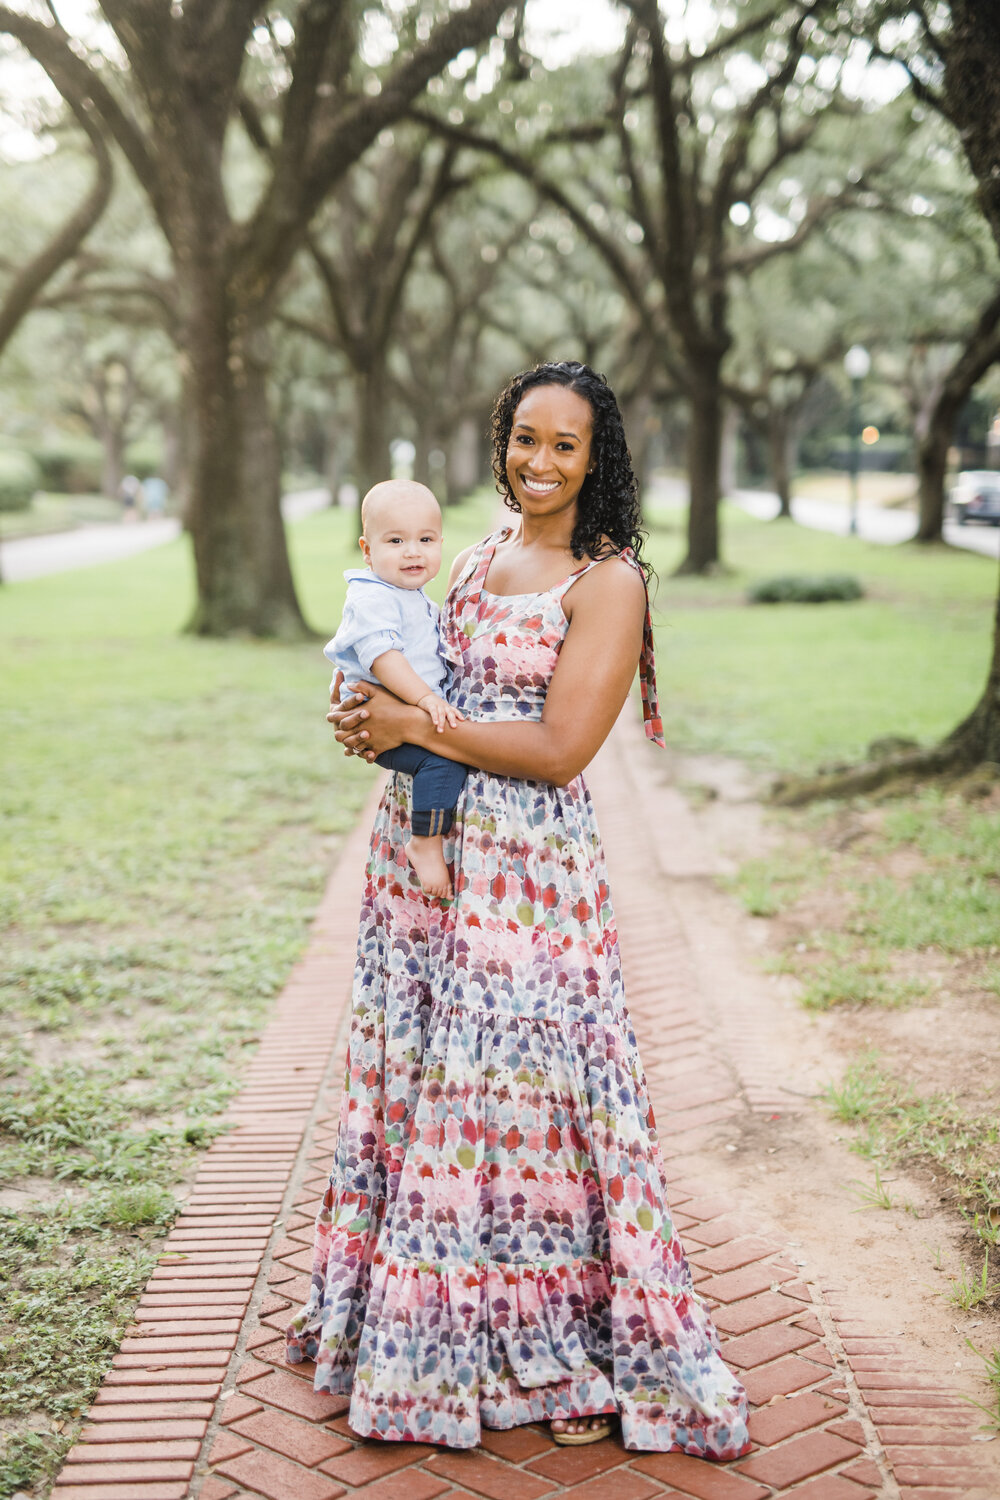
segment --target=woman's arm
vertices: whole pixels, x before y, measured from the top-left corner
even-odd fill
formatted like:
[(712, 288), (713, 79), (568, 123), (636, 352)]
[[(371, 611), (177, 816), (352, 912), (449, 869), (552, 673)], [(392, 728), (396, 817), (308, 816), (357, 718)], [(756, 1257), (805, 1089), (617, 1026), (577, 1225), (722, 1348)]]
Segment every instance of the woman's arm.
[(465, 723), (436, 732), (426, 714), (375, 690), (364, 708), (339, 716), (338, 738), (368, 756), (404, 742), (417, 744), (444, 756), (497, 774), (566, 785), (589, 763), (610, 731), (628, 695), (640, 653), (646, 602), (642, 579), (628, 563), (611, 560), (578, 580), (566, 601), (572, 616), (539, 722)]

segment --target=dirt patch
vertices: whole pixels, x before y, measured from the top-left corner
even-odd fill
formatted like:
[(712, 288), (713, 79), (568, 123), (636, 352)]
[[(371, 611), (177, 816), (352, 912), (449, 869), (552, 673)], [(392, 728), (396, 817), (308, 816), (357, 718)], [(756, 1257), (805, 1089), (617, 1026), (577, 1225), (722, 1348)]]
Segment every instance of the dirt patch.
[[(793, 973), (772, 972), (790, 953), (812, 961), (814, 936), (842, 930), (856, 954), (857, 938), (849, 932), (854, 908), (850, 892), (837, 887), (843, 860), (864, 876), (907, 882), (927, 866), (921, 852), (881, 841), (885, 813), (879, 808), (849, 809), (823, 825), (772, 817), (756, 799), (754, 779), (712, 758), (675, 757), (668, 777), (686, 790), (686, 826), (675, 847), (712, 850), (688, 879), (674, 867), (673, 887), (693, 951), (701, 955), (699, 979), (716, 1006), (719, 1037), (745, 1037), (751, 1022), (756, 1037), (768, 1037), (766, 1068), (775, 1097), (788, 1099), (787, 1109), (743, 1114), (719, 1126), (694, 1167), (754, 1216), (784, 1234), (809, 1283), (847, 1286), (859, 1315), (886, 1333), (900, 1332), (925, 1354), (927, 1368), (954, 1373), (982, 1401), (981, 1366), (965, 1340), (986, 1351), (1000, 1345), (997, 1298), (964, 1312), (949, 1299), (966, 1266), (981, 1267), (983, 1249), (960, 1212), (955, 1175), (922, 1156), (889, 1165), (856, 1153), (862, 1131), (838, 1121), (822, 1097), (859, 1058), (877, 1052), (881, 1066), (924, 1097), (943, 1096), (967, 1119), (1000, 1118), (1000, 998), (983, 990), (981, 960), (935, 951), (901, 951), (885, 961), (888, 979), (927, 981), (927, 999), (894, 1007), (844, 1006), (810, 1013), (802, 1005), (803, 981)], [(706, 861), (722, 876), (745, 860), (789, 848), (822, 872), (773, 919), (750, 917), (724, 881), (703, 878)], [(736, 1071), (762, 1066), (740, 1057), (740, 1047), (729, 1043)]]

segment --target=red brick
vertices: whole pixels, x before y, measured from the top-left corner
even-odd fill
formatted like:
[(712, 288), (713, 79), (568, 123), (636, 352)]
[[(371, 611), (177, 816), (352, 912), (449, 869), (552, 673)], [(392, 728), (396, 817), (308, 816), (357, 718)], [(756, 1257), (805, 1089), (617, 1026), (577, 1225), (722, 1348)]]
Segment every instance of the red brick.
[[(966, 1409), (960, 1402), (958, 1397), (948, 1394), (939, 1394), (929, 1391), (908, 1391), (877, 1391), (866, 1398), (866, 1403), (873, 1412), (880, 1409), (894, 1409), (888, 1420), (895, 1422), (918, 1422), (930, 1420), (932, 1412), (934, 1420), (943, 1420), (942, 1409), (954, 1410), (956, 1415), (963, 1414)], [(909, 1413), (905, 1418), (898, 1413), (905, 1412)]]
[[(813, 1335), (785, 1324), (774, 1324), (728, 1341), (725, 1350), (726, 1362), (744, 1370), (769, 1362), (791, 1352), (817, 1343)], [(810, 1358), (814, 1357), (811, 1350)]]
[(749, 1398), (754, 1405), (762, 1406), (777, 1395), (799, 1390), (817, 1381), (823, 1373), (821, 1369), (811, 1362), (796, 1355), (791, 1355), (743, 1375), (742, 1379)]
[(203, 1484), (199, 1492), (199, 1500), (230, 1500), (238, 1494), (237, 1486), (216, 1477), (209, 1477)]
[(333, 1457), (319, 1465), (322, 1471), (353, 1486), (361, 1486), (422, 1460), (434, 1451), (428, 1445), (399, 1442), (368, 1441), (357, 1445), (343, 1444), (340, 1456)]
[[(181, 1368), (195, 1369), (209, 1367), (225, 1369), (228, 1363), (226, 1356), (235, 1346), (235, 1338), (228, 1341), (228, 1349), (209, 1349), (201, 1351), (193, 1349), (155, 1351), (147, 1346), (147, 1341), (138, 1341), (142, 1352), (130, 1352), (115, 1354), (113, 1363), (114, 1368), (125, 1370), (141, 1369), (158, 1370)], [(149, 1345), (160, 1341), (150, 1340)]]
[(194, 1460), (159, 1461), (153, 1460), (149, 1462), (124, 1461), (109, 1463), (75, 1463), (68, 1460), (56, 1483), (91, 1484), (110, 1483), (135, 1485), (143, 1481), (161, 1483), (168, 1481), (189, 1481), (194, 1471)]
[(188, 1482), (152, 1482), (145, 1485), (132, 1482), (120, 1483), (92, 1483), (81, 1484), (75, 1481), (65, 1480), (61, 1474), (55, 1481), (58, 1488), (54, 1493), (61, 1500), (185, 1500), (189, 1493)]
[(308, 1471), (270, 1452), (255, 1450), (230, 1460), (219, 1466), (220, 1473), (273, 1500), (319, 1500), (334, 1500), (345, 1493), (343, 1487), (314, 1471)]
[[(848, 1440), (864, 1446), (867, 1441), (862, 1422), (852, 1419), (830, 1423), (827, 1430)], [(881, 1440), (885, 1442), (886, 1438), (880, 1433)]]
[[(904, 1444), (908, 1446), (937, 1446), (953, 1443), (959, 1435), (953, 1427), (931, 1427), (922, 1422), (920, 1424), (904, 1425), (880, 1425), (879, 1430), (879, 1438), (883, 1445)], [(844, 1432), (843, 1436), (851, 1436)]]
[(539, 1475), (565, 1486), (576, 1484), (627, 1463), (631, 1455), (622, 1448), (620, 1441), (611, 1438), (602, 1440), (593, 1445), (575, 1446), (557, 1446), (555, 1451), (528, 1465), (528, 1472)]
[[(730, 1219), (719, 1218), (709, 1222), (699, 1223), (689, 1217), (683, 1235), (685, 1243), (689, 1240), (707, 1246), (717, 1246), (739, 1238), (743, 1228)], [(687, 1204), (683, 1215), (687, 1218)]]
[(665, 1492), (658, 1484), (652, 1483), (631, 1470), (623, 1470), (619, 1468), (611, 1473), (580, 1484), (562, 1492), (558, 1500), (649, 1500), (653, 1497), (668, 1497), (671, 1492)]
[(230, 1335), (237, 1336), (241, 1327), (241, 1317), (170, 1321), (166, 1319), (153, 1321), (146, 1319), (134, 1324), (130, 1339), (136, 1348), (145, 1348), (150, 1338), (177, 1338), (198, 1339), (203, 1347), (204, 1336)]
[[(428, 1471), (446, 1478), (492, 1500), (513, 1500), (513, 1474), (508, 1466), (477, 1451), (465, 1450), (437, 1454), (425, 1465)], [(550, 1491), (552, 1487), (550, 1483), (522, 1470), (517, 1473), (516, 1500), (531, 1500)]]
[[(131, 1385), (120, 1383), (110, 1384), (110, 1374), (95, 1398), (95, 1407), (105, 1403), (158, 1403), (170, 1401), (183, 1402), (202, 1402), (216, 1399), (221, 1391), (221, 1382), (206, 1384), (187, 1384), (166, 1386), (157, 1384)], [(98, 1413), (92, 1408), (91, 1417), (96, 1418)]]
[(253, 1445), (243, 1438), (237, 1437), (228, 1431), (222, 1431), (217, 1436), (212, 1446), (209, 1456), (209, 1463), (215, 1465), (244, 1453), (251, 1451)]
[(271, 1372), (268, 1366), (252, 1358), (244, 1361), (235, 1377), (235, 1383), (240, 1386), (247, 1385), (255, 1382)]
[(692, 1261), (714, 1273), (722, 1273), (734, 1270), (761, 1260), (774, 1252), (774, 1245), (759, 1238), (746, 1238), (724, 1243), (713, 1249), (697, 1252), (690, 1257)]
[(723, 1196), (710, 1196), (706, 1195), (694, 1198), (684, 1203), (684, 1212), (692, 1218), (701, 1222), (718, 1217), (732, 1207), (732, 1201)]
[(755, 1264), (742, 1269), (711, 1277), (700, 1285), (701, 1294), (727, 1304), (739, 1301), (769, 1289), (773, 1283), (788, 1279), (788, 1273), (772, 1265)]
[(146, 1422), (156, 1422), (162, 1420), (194, 1420), (207, 1423), (213, 1415), (214, 1405), (211, 1401), (170, 1401), (156, 1400), (139, 1403), (130, 1401), (102, 1402), (100, 1391), (94, 1405), (87, 1414), (87, 1423)]
[[(915, 1453), (909, 1443), (901, 1445), (885, 1445), (886, 1454), (893, 1466), (903, 1466), (916, 1463), (930, 1468), (945, 1467), (961, 1468), (965, 1465), (974, 1465), (984, 1460), (984, 1455), (974, 1447), (955, 1443), (954, 1433), (947, 1444), (935, 1447), (923, 1446)], [(938, 1474), (938, 1481), (943, 1482), (947, 1476)]]
[(765, 1453), (756, 1454), (738, 1465), (739, 1472), (776, 1487), (786, 1487), (810, 1477), (835, 1464), (857, 1456), (857, 1446), (830, 1433), (820, 1432), (801, 1437)]
[[(276, 1339), (272, 1330), (266, 1330), (266, 1341), (254, 1347), (253, 1353), (256, 1359), (272, 1364), (284, 1365), (286, 1350), (286, 1341), (284, 1336)], [(289, 1372), (293, 1374), (302, 1373), (302, 1365), (290, 1367)]]
[(291, 1305), (288, 1299), (277, 1294), (271, 1293), (266, 1296), (261, 1304), (260, 1311), (261, 1315), (265, 1316), (288, 1309)]
[(841, 1471), (842, 1475), (860, 1484), (880, 1486), (882, 1482), (882, 1476), (877, 1464), (867, 1458), (861, 1458), (856, 1462), (849, 1465)]
[[(133, 1442), (150, 1443), (184, 1439), (192, 1439), (200, 1442), (207, 1430), (208, 1420), (170, 1420), (146, 1421), (138, 1420), (91, 1422), (86, 1423), (78, 1436), (81, 1443), (110, 1443)], [(143, 1408), (134, 1408), (136, 1417), (143, 1412)]]
[(809, 1357), (831, 1368), (835, 1367), (836, 1361), (833, 1356), (824, 1344), (817, 1342), (810, 1350)]
[(812, 1294), (807, 1284), (799, 1279), (786, 1281), (783, 1287), (785, 1294), (801, 1302), (812, 1302)]
[(219, 1403), (219, 1419), (222, 1425), (229, 1426), (234, 1422), (263, 1410), (261, 1403), (243, 1394), (236, 1394)]
[(164, 1325), (170, 1326), (171, 1321), (188, 1322), (197, 1327), (200, 1320), (235, 1320), (240, 1327), (246, 1304), (242, 1302), (218, 1302), (212, 1299), (207, 1305), (201, 1304), (190, 1305), (172, 1298), (164, 1300), (166, 1305), (159, 1305), (160, 1298), (155, 1303), (145, 1298), (134, 1312), (133, 1319), (136, 1324), (154, 1330)]
[[(750, 1436), (755, 1443), (771, 1446), (793, 1435), (825, 1422), (831, 1417), (843, 1411), (844, 1407), (829, 1398), (813, 1393), (806, 1393), (762, 1407), (752, 1413), (749, 1423)], [(864, 1442), (863, 1435), (858, 1441)]]
[(122, 1367), (115, 1365), (106, 1373), (104, 1385), (108, 1388), (147, 1386), (156, 1387), (219, 1387), (226, 1370), (226, 1364), (196, 1365), (179, 1365), (157, 1361), (146, 1364), (129, 1365)]
[(997, 1493), (994, 1486), (985, 1487), (979, 1486), (972, 1488), (966, 1485), (956, 1488), (927, 1487), (922, 1483), (915, 1486), (910, 1484), (900, 1485), (900, 1500), (997, 1500)]
[(130, 1440), (95, 1442), (80, 1440), (68, 1453), (65, 1462), (69, 1464), (103, 1464), (117, 1462), (152, 1462), (158, 1464), (180, 1460), (195, 1460), (198, 1456), (201, 1444), (199, 1438), (164, 1438), (149, 1442)]
[(533, 1426), (519, 1426), (505, 1431), (483, 1430), (481, 1434), (481, 1447), (499, 1457), (513, 1463), (521, 1463), (546, 1451), (551, 1451), (554, 1445), (546, 1427), (545, 1431)]
[(669, 1484), (685, 1495), (695, 1496), (699, 1500), (761, 1500), (769, 1493), (765, 1488), (727, 1469), (719, 1468), (703, 1460), (680, 1454), (670, 1453), (650, 1455), (632, 1461), (632, 1467), (644, 1474)]
[(209, 1477), (203, 1484), (199, 1492), (199, 1500), (230, 1500), (239, 1493), (237, 1487), (225, 1480), (215, 1477)]
[(325, 1421), (346, 1411), (350, 1403), (347, 1397), (316, 1392), (286, 1371), (268, 1369), (263, 1380), (253, 1382), (252, 1395), (254, 1399), (267, 1403), (309, 1421)]
[(876, 1500), (872, 1492), (836, 1475), (826, 1475), (805, 1484), (793, 1492), (795, 1500)]
[(308, 1467), (313, 1467), (322, 1461), (350, 1451), (352, 1445), (326, 1429), (270, 1409), (237, 1421), (231, 1430)]
[[(448, 1480), (431, 1475), (422, 1470), (406, 1469), (366, 1486), (363, 1491), (363, 1500), (434, 1500), (440, 1496), (454, 1497), (459, 1493), (452, 1489)], [(512, 1493), (511, 1500), (517, 1500)]]
[(125, 1355), (174, 1355), (192, 1350), (206, 1350), (211, 1349), (234, 1350), (238, 1329), (230, 1334), (206, 1334), (195, 1329), (187, 1334), (163, 1334), (157, 1329), (156, 1334), (149, 1334), (141, 1338), (122, 1338), (119, 1351)]
[(756, 1328), (787, 1318), (797, 1305), (779, 1293), (766, 1293), (720, 1307), (713, 1313), (713, 1320), (717, 1328), (725, 1334), (740, 1335)]
[(796, 1326), (822, 1337), (824, 1332), (814, 1313), (804, 1313), (794, 1318), (793, 1321)]
[(881, 1366), (878, 1370), (856, 1372), (858, 1386), (864, 1391), (905, 1391), (920, 1392), (941, 1390), (941, 1379), (933, 1376), (925, 1375), (912, 1369), (897, 1371), (886, 1370)]

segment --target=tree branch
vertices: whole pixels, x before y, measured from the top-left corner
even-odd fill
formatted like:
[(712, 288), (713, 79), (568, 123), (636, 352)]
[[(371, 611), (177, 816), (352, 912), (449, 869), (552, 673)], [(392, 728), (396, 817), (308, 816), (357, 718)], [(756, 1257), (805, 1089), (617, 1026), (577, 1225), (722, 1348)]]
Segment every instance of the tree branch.
[(71, 39), (62, 27), (49, 26), (0, 5), (0, 32), (5, 32), (19, 41), (44, 70), (57, 90), (73, 109), (84, 109), (90, 100), (111, 135), (128, 160), (140, 182), (148, 189), (156, 205), (159, 199), (155, 165), (139, 126), (120, 104), (97, 73), (71, 49)]
[(7, 291), (0, 308), (0, 352), (4, 348), (21, 322), (34, 305), (41, 290), (59, 268), (71, 258), (103, 213), (110, 199), (113, 183), (113, 169), (111, 159), (102, 135), (86, 107), (70, 102), (69, 106), (88, 137), (94, 153), (96, 169), (94, 179), (86, 198), (42, 250), (20, 271)]

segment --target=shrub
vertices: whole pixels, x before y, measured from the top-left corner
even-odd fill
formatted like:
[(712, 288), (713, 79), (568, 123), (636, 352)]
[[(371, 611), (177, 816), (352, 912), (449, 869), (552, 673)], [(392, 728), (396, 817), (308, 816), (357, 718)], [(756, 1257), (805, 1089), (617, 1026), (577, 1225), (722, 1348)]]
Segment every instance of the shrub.
[(58, 435), (35, 445), (32, 451), (41, 471), (45, 489), (61, 493), (100, 493), (103, 474), (103, 458), (101, 446), (97, 439), (85, 435), (68, 433)]
[(161, 475), (163, 468), (163, 444), (157, 437), (145, 437), (128, 444), (125, 453), (125, 470), (143, 480), (153, 475)]
[(855, 600), (863, 597), (864, 591), (860, 581), (851, 575), (841, 574), (823, 575), (789, 575), (763, 580), (751, 586), (747, 592), (748, 602), (767, 604), (794, 603), (818, 603)]
[(0, 450), (0, 511), (19, 511), (27, 509), (36, 490), (40, 487), (42, 480), (40, 468), (30, 453), (13, 448)]

